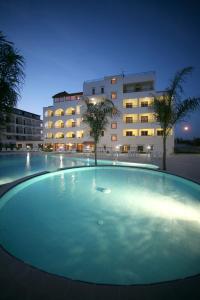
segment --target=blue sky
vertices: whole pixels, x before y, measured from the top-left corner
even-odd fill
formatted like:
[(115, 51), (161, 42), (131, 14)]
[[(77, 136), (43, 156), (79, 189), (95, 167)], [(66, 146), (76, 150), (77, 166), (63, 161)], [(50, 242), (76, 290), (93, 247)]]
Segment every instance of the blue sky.
[[(199, 82), (200, 74), (200, 43), (199, 39), (200, 17), (200, 4), (196, 1), (154, 1), (150, 0), (132, 1), (105, 0), (99, 1), (79, 0), (67, 1), (58, 1), (0, 0), (0, 28), (9, 39), (14, 42), (16, 46), (24, 56), (26, 61), (26, 80), (18, 107), (22, 109), (42, 114), (42, 107), (52, 104), (52, 95), (63, 90), (70, 92), (82, 91), (83, 80), (94, 79), (107, 75), (121, 73), (122, 69), (125, 73), (134, 73), (155, 70), (157, 75), (156, 90), (163, 90), (167, 85), (174, 72), (183, 67), (192, 65), (195, 69), (185, 85), (186, 96), (200, 96), (200, 86)], [(187, 124), (191, 125), (190, 133), (183, 133), (182, 129), (183, 125), (178, 125), (177, 134), (185, 137), (200, 136), (199, 130), (200, 124), (199, 112), (192, 115)]]

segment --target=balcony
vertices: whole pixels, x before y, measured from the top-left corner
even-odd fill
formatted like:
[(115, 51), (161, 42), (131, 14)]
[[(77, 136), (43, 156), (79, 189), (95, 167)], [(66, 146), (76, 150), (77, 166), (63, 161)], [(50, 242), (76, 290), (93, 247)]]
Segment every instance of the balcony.
[(154, 90), (154, 82), (152, 81), (147, 81), (143, 82), (140, 82), (124, 84), (123, 87), (123, 93), (143, 92), (150, 91)]
[(146, 119), (148, 118), (142, 119), (131, 119), (128, 118), (124, 120), (124, 123), (128, 124), (132, 123), (130, 124), (135, 123), (155, 123), (157, 122), (155, 118), (150, 118)]

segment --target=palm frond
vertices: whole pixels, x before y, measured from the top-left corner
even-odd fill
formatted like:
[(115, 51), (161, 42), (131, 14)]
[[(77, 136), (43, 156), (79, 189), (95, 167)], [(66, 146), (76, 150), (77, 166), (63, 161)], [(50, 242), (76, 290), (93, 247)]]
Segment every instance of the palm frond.
[(170, 98), (175, 99), (176, 97), (178, 101), (179, 100), (181, 95), (184, 93), (183, 84), (185, 81), (187, 76), (191, 74), (193, 70), (193, 67), (189, 66), (189, 67), (182, 68), (182, 69), (176, 72), (174, 76), (170, 82), (170, 84), (168, 88), (167, 87), (167, 91), (169, 94)]
[(187, 115), (192, 112), (193, 112), (197, 109), (200, 108), (200, 98), (196, 98), (195, 97), (191, 98), (188, 98), (182, 101), (176, 109), (176, 110), (173, 117), (172, 124), (173, 125), (178, 122), (183, 121), (186, 116)]

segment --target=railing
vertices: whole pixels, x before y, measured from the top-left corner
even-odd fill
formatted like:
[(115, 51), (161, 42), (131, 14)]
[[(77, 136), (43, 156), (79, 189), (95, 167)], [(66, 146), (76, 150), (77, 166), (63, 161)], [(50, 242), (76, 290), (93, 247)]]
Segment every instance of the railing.
[(141, 120), (137, 119), (139, 120), (129, 120), (131, 121), (124, 120), (124, 123), (128, 124), (131, 123), (153, 123), (157, 122), (156, 119)]
[(108, 77), (127, 77), (132, 76), (145, 75), (149, 74), (150, 75), (155, 75), (155, 71), (151, 71), (153, 70), (149, 71), (136, 73), (127, 73), (126, 75), (121, 73), (121, 74), (110, 75), (100, 78), (91, 80), (87, 80), (83, 82), (85, 83), (90, 83), (98, 81), (101, 81)]

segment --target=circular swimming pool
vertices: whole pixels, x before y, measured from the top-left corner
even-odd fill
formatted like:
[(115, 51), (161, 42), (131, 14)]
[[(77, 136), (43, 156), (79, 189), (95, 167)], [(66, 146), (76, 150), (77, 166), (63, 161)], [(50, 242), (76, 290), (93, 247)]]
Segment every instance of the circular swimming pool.
[(0, 200), (0, 243), (8, 252), (27, 263), (45, 271), (73, 279), (96, 283), (117, 284), (144, 284), (172, 280), (192, 276), (200, 272), (200, 186), (188, 180), (160, 172), (150, 170), (121, 167), (105, 166), (107, 167), (85, 167), (49, 173), (23, 182), (7, 192)]

